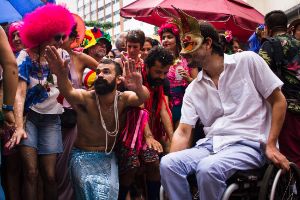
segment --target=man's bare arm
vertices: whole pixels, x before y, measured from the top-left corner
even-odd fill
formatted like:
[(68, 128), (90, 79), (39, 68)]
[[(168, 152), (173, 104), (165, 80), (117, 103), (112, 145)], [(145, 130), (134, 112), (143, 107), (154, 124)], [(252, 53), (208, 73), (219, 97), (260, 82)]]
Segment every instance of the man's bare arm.
[(285, 118), (286, 108), (287, 107), (286, 100), (279, 88), (276, 88), (272, 93), (267, 99), (267, 101), (271, 104), (272, 110), (272, 119), (269, 137), (267, 140), (266, 147), (266, 156), (277, 166), (285, 170), (289, 170), (289, 162), (285, 156), (279, 152), (279, 151), (276, 146), (277, 141)]
[(187, 124), (181, 123), (180, 123), (178, 127), (174, 133), (171, 143), (171, 145), (170, 152), (174, 152), (186, 149), (190, 147), (191, 146), (189, 146), (192, 133), (192, 126)]
[(66, 60), (64, 63), (63, 61), (58, 53), (56, 48), (53, 46), (47, 46), (46, 49), (46, 59), (49, 65), (51, 72), (57, 76), (57, 81), (58, 87), (61, 93), (67, 100), (71, 105), (81, 104), (85, 103), (83, 95), (86, 92), (83, 90), (73, 88), (71, 83), (68, 77), (69, 71), (68, 67), (69, 63), (70, 62)]
[(165, 95), (166, 101), (167, 102), (163, 101), (160, 113), (161, 119), (164, 126), (164, 128), (167, 134), (170, 139), (171, 140), (173, 136), (174, 130), (173, 131), (173, 126), (171, 118), (167, 109), (170, 109), (167, 107), (168, 103), (168, 99), (167, 101), (168, 97), (166, 96)]

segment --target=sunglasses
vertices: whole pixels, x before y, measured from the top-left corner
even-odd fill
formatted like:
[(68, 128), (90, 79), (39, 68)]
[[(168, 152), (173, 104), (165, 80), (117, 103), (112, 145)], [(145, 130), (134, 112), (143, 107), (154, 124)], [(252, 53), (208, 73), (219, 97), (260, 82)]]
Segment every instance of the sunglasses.
[(55, 35), (54, 38), (55, 41), (58, 42), (61, 40), (64, 41), (65, 40), (67, 36), (65, 35)]

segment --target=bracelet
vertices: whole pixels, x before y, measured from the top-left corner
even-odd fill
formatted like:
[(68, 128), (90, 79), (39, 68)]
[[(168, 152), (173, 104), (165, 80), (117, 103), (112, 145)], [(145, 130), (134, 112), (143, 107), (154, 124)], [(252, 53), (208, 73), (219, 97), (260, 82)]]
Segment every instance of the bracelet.
[(3, 104), (2, 106), (2, 110), (7, 111), (14, 111), (14, 106), (10, 105)]

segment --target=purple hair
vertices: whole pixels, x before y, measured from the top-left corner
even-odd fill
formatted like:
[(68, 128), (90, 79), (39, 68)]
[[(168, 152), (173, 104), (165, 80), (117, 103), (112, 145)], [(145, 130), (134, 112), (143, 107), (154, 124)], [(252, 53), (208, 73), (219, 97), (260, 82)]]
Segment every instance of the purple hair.
[(75, 22), (73, 17), (69, 10), (62, 6), (58, 5), (51, 4), (47, 4), (38, 8), (34, 11), (26, 15), (24, 19), (24, 24), (21, 29), (20, 34), (21, 39), (24, 45), (28, 48), (33, 48), (38, 46), (47, 41), (51, 40), (57, 33), (62, 33), (68, 36), (70, 33)]

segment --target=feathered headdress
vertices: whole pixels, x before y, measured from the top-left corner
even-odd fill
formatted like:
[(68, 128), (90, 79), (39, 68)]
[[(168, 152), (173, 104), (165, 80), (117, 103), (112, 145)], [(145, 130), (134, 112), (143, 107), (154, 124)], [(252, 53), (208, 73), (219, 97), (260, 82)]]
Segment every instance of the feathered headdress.
[(72, 15), (69, 10), (62, 6), (53, 4), (47, 4), (40, 7), (25, 16), (24, 21), (23, 19), (24, 24), (21, 29), (20, 34), (21, 39), (25, 46), (29, 48), (33, 48), (38, 46), (45, 42), (50, 41), (56, 34), (62, 33), (68, 36), (69, 35), (74, 24), (74, 19)]
[(172, 23), (174, 23), (179, 28), (180, 32), (182, 49), (180, 53), (182, 54), (186, 54), (191, 53), (197, 50), (202, 44), (203, 40), (203, 36), (201, 35), (200, 26), (198, 21), (196, 18), (189, 15), (182, 11), (182, 10), (172, 6), (177, 12), (179, 16), (179, 17), (176, 16), (172, 14), (166, 10), (162, 8), (161, 9), (168, 15), (172, 18)]

